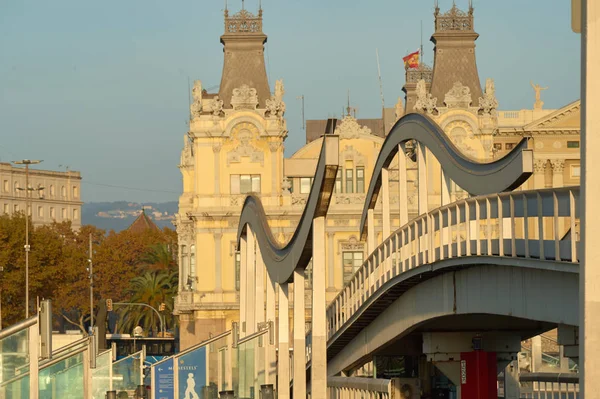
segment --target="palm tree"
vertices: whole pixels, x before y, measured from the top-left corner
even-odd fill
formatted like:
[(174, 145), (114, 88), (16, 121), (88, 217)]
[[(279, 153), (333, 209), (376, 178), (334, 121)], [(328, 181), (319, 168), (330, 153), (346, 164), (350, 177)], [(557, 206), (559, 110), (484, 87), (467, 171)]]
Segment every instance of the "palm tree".
[(142, 263), (146, 265), (150, 270), (170, 270), (174, 269), (176, 264), (174, 254), (172, 250), (172, 246), (166, 243), (161, 243), (150, 246), (148, 250), (142, 259)]
[[(166, 306), (165, 311), (161, 312), (165, 322), (165, 328), (174, 326), (175, 319), (172, 314), (173, 310), (173, 298), (177, 293), (178, 280), (176, 272), (159, 271), (147, 272), (144, 275), (133, 278), (130, 283), (129, 293), (131, 294), (129, 302), (149, 305), (158, 310), (163, 302)], [(122, 332), (129, 333), (138, 325), (142, 327), (145, 331), (159, 331), (160, 327), (160, 323), (155, 312), (150, 308), (131, 305), (123, 308), (124, 310), (121, 314), (120, 323)]]

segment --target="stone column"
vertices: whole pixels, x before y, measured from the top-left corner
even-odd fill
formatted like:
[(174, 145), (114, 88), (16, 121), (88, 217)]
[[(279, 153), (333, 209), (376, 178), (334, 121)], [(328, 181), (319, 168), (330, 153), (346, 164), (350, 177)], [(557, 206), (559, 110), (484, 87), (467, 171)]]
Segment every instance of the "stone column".
[(293, 336), (294, 340), (293, 345), (293, 379), (294, 383), (293, 388), (293, 398), (306, 398), (306, 374), (305, 349), (306, 343), (305, 321), (305, 310), (304, 269), (299, 268), (294, 271), (293, 314)]
[(256, 298), (256, 276), (255, 272), (256, 268), (255, 261), (255, 251), (256, 243), (253, 231), (248, 226), (247, 231), (247, 236), (246, 279), (246, 311), (247, 315), (246, 322), (246, 335), (253, 334), (256, 330), (255, 304)]
[(555, 159), (557, 160), (551, 160), (551, 163), (553, 171), (553, 188), (560, 188), (564, 186), (564, 167), (565, 161), (560, 159)]
[(220, 180), (221, 182), (220, 175), (220, 152), (222, 145), (222, 143), (215, 143), (217, 144), (213, 144), (214, 162), (214, 170), (215, 178), (214, 189), (215, 195), (220, 195)]
[(391, 230), (390, 223), (391, 225), (390, 204), (389, 173), (388, 169), (383, 168), (381, 173), (382, 179), (381, 193), (382, 197), (382, 213), (383, 237), (382, 241), (388, 238), (391, 234)]
[(534, 172), (533, 181), (534, 185), (531, 189), (541, 189), (545, 188), (545, 175), (544, 173), (546, 164), (546, 160), (536, 159), (534, 162)]
[(313, 279), (312, 302), (312, 333), (311, 386), (311, 399), (326, 399), (327, 376), (326, 321), (325, 275), (325, 218), (324, 216), (313, 219)]
[(600, 268), (596, 266), (600, 255), (600, 245), (595, 244), (600, 235), (600, 208), (597, 204), (600, 193), (600, 158), (597, 153), (600, 146), (600, 137), (597, 133), (600, 129), (600, 81), (598, 77), (600, 70), (600, 2), (593, 0), (582, 0), (583, 13), (582, 42), (582, 82), (581, 93), (582, 101), (581, 124), (581, 158), (582, 164), (581, 191), (581, 237), (582, 253), (580, 271), (580, 331), (579, 336), (584, 338), (580, 341), (580, 396), (586, 398), (600, 398), (600, 380), (598, 376), (600, 368), (600, 297), (598, 286), (600, 282)]
[(289, 291), (288, 284), (284, 283), (279, 286), (279, 306), (278, 329), (278, 363), (277, 372), (278, 376), (277, 381), (277, 399), (290, 399), (289, 388), (290, 377), (289, 346)]
[(281, 146), (281, 143), (277, 141), (278, 142), (270, 142), (269, 147), (271, 152), (272, 176), (272, 194), (275, 195), (279, 194), (279, 190), (282, 180), (278, 175), (278, 151)]
[[(222, 233), (218, 232), (219, 233), (213, 233), (215, 246), (215, 292), (219, 293), (223, 291), (222, 288)], [(198, 260), (196, 257), (196, 263)]]
[(328, 291), (336, 291), (335, 286), (335, 258), (334, 254), (335, 254), (334, 240), (335, 232), (327, 232), (328, 245), (327, 246), (328, 270)]

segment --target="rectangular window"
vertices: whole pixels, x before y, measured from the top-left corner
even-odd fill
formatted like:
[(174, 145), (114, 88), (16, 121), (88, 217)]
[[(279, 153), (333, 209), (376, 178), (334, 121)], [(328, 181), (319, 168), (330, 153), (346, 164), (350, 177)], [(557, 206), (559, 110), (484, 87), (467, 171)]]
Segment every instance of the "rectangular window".
[(348, 283), (354, 274), (363, 263), (363, 251), (350, 251), (348, 252), (343, 252), (343, 268), (344, 284)]
[(77, 186), (73, 186), (73, 198), (78, 198), (79, 196), (78, 188)]
[(580, 148), (580, 142), (578, 141), (567, 141), (567, 148)]
[(5, 192), (9, 192), (9, 182), (8, 180), (4, 180), (3, 183), (3, 191)]
[(62, 213), (61, 215), (63, 220), (67, 219), (67, 210), (66, 208), (62, 208)]
[(234, 264), (235, 270), (234, 269), (235, 277), (235, 290), (238, 291), (240, 290), (240, 276), (241, 260), (241, 256), (240, 252), (236, 252), (235, 255), (235, 266)]
[(55, 213), (55, 209), (56, 208), (52, 207), (50, 209), (50, 218), (55, 219), (56, 217)]
[(365, 186), (364, 175), (364, 167), (357, 167), (356, 170), (356, 193), (364, 193), (365, 189), (364, 184)]
[(503, 146), (502, 147), (502, 143), (494, 143), (493, 148), (495, 149), (493, 150), (501, 151)]
[(7, 214), (9, 213), (9, 206), (8, 204), (4, 204), (3, 209), (4, 213)]
[(580, 165), (571, 165), (570, 170), (571, 178), (580, 178)]
[(338, 193), (342, 193), (342, 169), (340, 166), (337, 171), (335, 187), (335, 192)]
[(38, 217), (43, 218), (44, 216), (44, 211), (43, 206), (38, 206)]
[(13, 211), (14, 213), (19, 212), (19, 205), (17, 204), (16, 203), (13, 207)]
[(79, 218), (79, 211), (77, 209), (73, 209), (73, 220), (78, 220)]
[(354, 192), (353, 177), (353, 169), (346, 169), (346, 193), (352, 193)]
[(309, 194), (311, 189), (312, 183), (313, 178), (307, 177), (303, 177), (301, 178), (300, 179), (300, 193), (303, 194)]
[(230, 185), (231, 194), (237, 194), (260, 193), (261, 191), (261, 179), (260, 175), (231, 175), (230, 178), (231, 187)]
[(27, 206), (27, 210), (28, 216), (30, 216), (31, 218), (32, 214), (32, 209), (31, 205), (29, 205)]
[(511, 150), (515, 147), (515, 143), (505, 143), (505, 149), (507, 150)]

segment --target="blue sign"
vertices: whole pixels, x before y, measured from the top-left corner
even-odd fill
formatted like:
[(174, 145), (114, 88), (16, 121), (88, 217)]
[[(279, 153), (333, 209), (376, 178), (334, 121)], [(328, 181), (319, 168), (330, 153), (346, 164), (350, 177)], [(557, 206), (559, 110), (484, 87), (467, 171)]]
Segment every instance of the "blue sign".
[(179, 399), (199, 399), (203, 388), (207, 384), (206, 377), (206, 347), (201, 347), (178, 358), (178, 369)]
[(174, 399), (174, 383), (173, 362), (173, 358), (170, 358), (162, 363), (153, 367), (155, 385), (152, 390), (153, 392), (153, 399)]

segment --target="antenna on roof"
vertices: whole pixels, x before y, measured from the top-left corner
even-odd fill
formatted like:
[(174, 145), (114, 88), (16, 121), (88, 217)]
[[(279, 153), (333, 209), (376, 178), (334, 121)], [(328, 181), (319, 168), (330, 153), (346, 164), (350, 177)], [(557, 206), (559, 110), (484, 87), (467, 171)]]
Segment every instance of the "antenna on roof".
[(299, 95), (301, 96), (297, 96), (296, 99), (300, 99), (301, 101), (301, 106), (302, 124), (302, 130), (305, 130), (305, 112), (304, 99), (304, 95)]
[(384, 96), (383, 91), (382, 76), (381, 78), (380, 64), (378, 50), (376, 47), (377, 69), (378, 67), (378, 76), (380, 88), (380, 93), (382, 105), (382, 113), (385, 108)]

